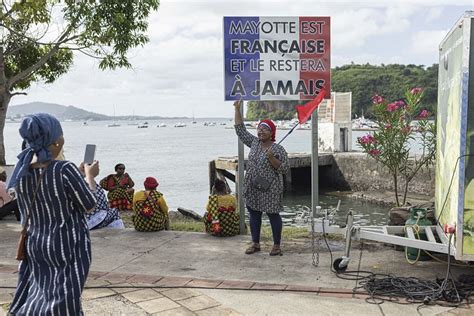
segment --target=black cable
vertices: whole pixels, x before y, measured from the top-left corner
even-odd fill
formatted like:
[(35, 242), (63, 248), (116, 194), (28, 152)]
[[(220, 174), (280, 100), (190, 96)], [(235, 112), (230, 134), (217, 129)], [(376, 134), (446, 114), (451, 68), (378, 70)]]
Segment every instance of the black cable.
[[(370, 277), (373, 273), (369, 271), (363, 271), (359, 270), (355, 271), (336, 271), (333, 266), (333, 254), (326, 237), (325, 228), (324, 222), (325, 218), (322, 218), (322, 223), (323, 237), (328, 250), (330, 255), (330, 269), (338, 278), (346, 280), (350, 280), (359, 281)], [(364, 276), (359, 274), (361, 274), (368, 274)]]
[[(432, 304), (442, 305), (443, 302), (449, 303), (453, 307), (459, 307), (464, 301), (467, 305), (470, 301), (470, 296), (474, 294), (474, 275), (463, 276), (457, 283), (453, 280), (451, 272), (451, 257), (449, 254), (445, 279), (441, 280), (432, 281), (420, 279), (415, 277), (399, 277), (389, 274), (378, 274), (368, 271), (360, 271), (360, 264), (362, 257), (362, 253), (359, 258), (359, 268), (355, 271), (336, 271), (333, 266), (333, 254), (326, 237), (324, 219), (322, 219), (323, 237), (330, 255), (330, 270), (339, 278), (346, 280), (355, 280), (360, 285), (353, 288), (353, 293), (357, 293), (357, 290), (363, 290), (369, 294), (369, 297), (365, 299), (367, 303), (380, 305), (386, 301), (401, 304), (411, 304), (415, 303), (420, 304), (417, 308), (418, 314), (420, 309), (427, 305)], [(450, 254), (451, 248), (451, 242), (453, 235), (449, 235), (448, 253)]]

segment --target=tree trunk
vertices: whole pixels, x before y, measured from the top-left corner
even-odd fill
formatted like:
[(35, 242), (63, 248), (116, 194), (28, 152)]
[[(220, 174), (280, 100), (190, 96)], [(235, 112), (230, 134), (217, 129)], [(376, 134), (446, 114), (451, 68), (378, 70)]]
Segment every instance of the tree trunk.
[(398, 195), (398, 178), (396, 173), (393, 174), (394, 183), (394, 187), (396, 203), (397, 207), (400, 206)]
[(0, 95), (0, 100), (2, 105), (0, 108), (0, 166), (5, 165), (6, 165), (5, 155), (4, 134), (4, 130), (6, 118), (6, 113), (8, 106), (8, 102), (9, 101), (5, 102), (5, 96)]
[(411, 179), (410, 180), (407, 176), (405, 179), (405, 186), (404, 190), (403, 203), (402, 205), (405, 205), (407, 197), (408, 187), (409, 183)]
[(5, 68), (3, 51), (3, 47), (0, 46), (0, 165), (5, 165), (6, 163), (5, 157), (4, 134), (4, 130), (6, 118), (6, 114), (11, 97), (5, 73)]

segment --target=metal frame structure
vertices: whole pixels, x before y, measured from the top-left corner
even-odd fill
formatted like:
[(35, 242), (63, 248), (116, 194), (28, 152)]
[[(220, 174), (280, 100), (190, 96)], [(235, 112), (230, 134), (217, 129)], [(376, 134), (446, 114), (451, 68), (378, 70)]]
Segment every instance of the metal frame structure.
[[(350, 255), (351, 241), (356, 240), (358, 241), (362, 239), (409, 247), (446, 254), (455, 255), (454, 247), (449, 247), (449, 238), (440, 226), (420, 226), (424, 231), (428, 240), (421, 240), (416, 238), (413, 228), (409, 226), (361, 226), (353, 223), (353, 215), (351, 210), (347, 216), (346, 226), (335, 225), (333, 218), (333, 213), (325, 213), (323, 217), (314, 219), (313, 232), (338, 234), (345, 236), (345, 249), (344, 256), (334, 260), (333, 266), (336, 271), (345, 271), (350, 261)], [(320, 207), (316, 207), (320, 211)]]

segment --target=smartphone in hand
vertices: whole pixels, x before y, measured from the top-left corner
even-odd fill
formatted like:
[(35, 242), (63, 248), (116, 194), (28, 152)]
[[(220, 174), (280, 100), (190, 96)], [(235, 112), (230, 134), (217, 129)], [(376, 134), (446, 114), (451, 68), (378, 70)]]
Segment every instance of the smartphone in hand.
[(84, 160), (84, 164), (92, 164), (95, 158), (95, 154), (96, 146), (95, 144), (87, 144), (85, 149)]

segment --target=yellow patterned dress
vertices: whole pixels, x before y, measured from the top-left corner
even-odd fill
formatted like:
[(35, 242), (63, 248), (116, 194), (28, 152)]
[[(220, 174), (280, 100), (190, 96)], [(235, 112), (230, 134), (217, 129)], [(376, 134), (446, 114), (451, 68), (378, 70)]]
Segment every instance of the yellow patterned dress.
[(137, 231), (147, 231), (145, 232), (165, 230), (169, 228), (169, 224), (168, 207), (162, 193), (155, 190), (140, 191), (135, 193), (132, 204), (134, 213), (132, 219), (134, 226)]
[(203, 219), (206, 227), (206, 232), (212, 235), (221, 237), (238, 235), (240, 230), (239, 221), (239, 215), (236, 210), (236, 198), (232, 195), (211, 195), (206, 206), (207, 211), (204, 215)]

